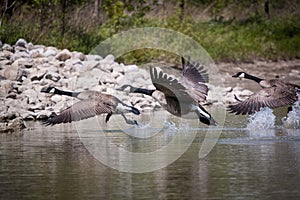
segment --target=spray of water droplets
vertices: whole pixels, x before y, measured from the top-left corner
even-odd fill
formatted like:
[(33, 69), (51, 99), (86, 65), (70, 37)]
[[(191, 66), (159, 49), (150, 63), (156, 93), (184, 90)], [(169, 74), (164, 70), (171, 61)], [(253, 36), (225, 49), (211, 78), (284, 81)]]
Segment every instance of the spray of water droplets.
[(248, 124), (247, 125), (247, 129), (250, 130), (256, 130), (271, 129), (275, 127), (275, 115), (273, 114), (273, 110), (267, 107), (263, 107), (265, 108), (261, 108), (260, 111), (257, 112), (252, 115), (250, 115)]
[(287, 115), (287, 116), (282, 119), (283, 124), (285, 128), (292, 129), (300, 129), (300, 93), (297, 94), (298, 98), (298, 99), (292, 107), (292, 109)]

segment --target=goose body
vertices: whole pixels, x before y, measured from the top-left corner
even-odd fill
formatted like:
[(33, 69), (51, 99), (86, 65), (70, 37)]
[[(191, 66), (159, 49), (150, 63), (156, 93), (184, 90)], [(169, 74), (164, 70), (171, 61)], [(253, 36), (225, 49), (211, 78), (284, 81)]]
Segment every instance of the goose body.
[(60, 90), (54, 87), (46, 87), (41, 90), (41, 92), (62, 95), (78, 98), (80, 101), (65, 109), (60, 114), (48, 119), (45, 123), (47, 125), (53, 125), (63, 123), (68, 123), (73, 121), (77, 121), (89, 118), (98, 115), (107, 113), (106, 122), (108, 122), (110, 117), (114, 114), (121, 114), (125, 120), (129, 124), (137, 124), (136, 120), (127, 119), (123, 113), (131, 112), (137, 115), (140, 114), (139, 110), (131, 106), (127, 105), (120, 100), (116, 97), (109, 94), (105, 94), (100, 92), (94, 91), (73, 92)]
[(298, 100), (297, 92), (300, 92), (300, 86), (288, 83), (281, 80), (275, 79), (268, 80), (259, 78), (244, 72), (240, 72), (232, 76), (234, 77), (250, 79), (256, 82), (260, 85), (262, 89), (255, 94), (254, 94), (247, 99), (243, 101), (239, 101), (239, 103), (228, 106), (230, 113), (241, 114), (252, 114), (260, 110), (261, 107), (277, 108), (294, 104)]
[(199, 63), (191, 62), (190, 60), (186, 61), (183, 57), (182, 60), (182, 68), (181, 76), (179, 79), (168, 74), (163, 72), (160, 68), (156, 67), (150, 67), (150, 75), (152, 82), (156, 89), (152, 90), (141, 88), (137, 88), (130, 85), (123, 85), (119, 90), (124, 90), (129, 86), (130, 92), (139, 93), (145, 94), (151, 96), (158, 101), (165, 110), (174, 115), (180, 117), (187, 118), (191, 117), (190, 113), (196, 113), (200, 121), (208, 125), (216, 125), (216, 123), (209, 113), (200, 105), (200, 102), (204, 102), (206, 99), (208, 88), (204, 83), (208, 81), (208, 77), (205, 70), (203, 68)]

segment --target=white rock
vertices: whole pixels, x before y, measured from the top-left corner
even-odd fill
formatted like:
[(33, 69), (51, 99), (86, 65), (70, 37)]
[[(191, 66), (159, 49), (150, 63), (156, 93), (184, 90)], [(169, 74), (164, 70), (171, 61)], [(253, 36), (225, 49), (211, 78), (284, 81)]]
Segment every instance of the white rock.
[(75, 100), (64, 100), (66, 101), (61, 101), (52, 106), (54, 112), (58, 113), (64, 110), (68, 107), (69, 107), (75, 103), (76, 102), (78, 101)]
[(55, 82), (58, 82), (61, 78), (60, 74), (53, 72), (48, 72), (45, 76), (45, 78), (51, 80)]
[(55, 58), (60, 61), (65, 61), (71, 58), (72, 56), (72, 54), (69, 50), (65, 49), (60, 52), (56, 54), (58, 55), (55, 56)]
[(139, 77), (135, 79), (134, 82), (138, 85), (146, 85), (145, 82), (145, 80), (143, 78)]
[[(65, 79), (66, 81), (66, 83), (64, 84), (61, 85), (64, 86), (71, 90), (76, 90), (77, 88), (78, 77), (77, 76), (73, 76), (71, 77), (67, 79)], [(64, 80), (63, 78), (62, 80)]]
[(123, 64), (119, 64), (113, 67), (113, 72), (116, 72), (124, 74), (124, 65)]
[(37, 114), (31, 111), (25, 110), (23, 109), (19, 111), (19, 113), (22, 119), (31, 120), (37, 119), (36, 118)]
[(19, 69), (18, 63), (13, 63), (12, 65), (7, 67), (3, 70), (1, 71), (3, 76), (10, 80), (16, 80), (19, 74), (21, 73)]
[(82, 53), (80, 52), (76, 52), (76, 51), (72, 53), (72, 58), (75, 59), (80, 59), (78, 60), (82, 61), (86, 60), (86, 56)]
[(21, 67), (28, 68), (32, 68), (33, 64), (33, 60), (31, 58), (27, 57), (26, 58), (22, 58), (18, 59), (18, 65)]
[(112, 88), (108, 87), (106, 89), (106, 93), (111, 95), (118, 96), (119, 96), (120, 91), (117, 91)]
[(36, 58), (37, 57), (43, 57), (44, 49), (45, 48), (37, 48), (35, 49), (31, 49), (33, 50), (29, 51), (29, 55), (32, 57)]
[(242, 96), (250, 96), (254, 93), (252, 91), (248, 90), (245, 90), (241, 91), (239, 95)]
[(139, 74), (142, 74), (140, 75), (144, 78), (142, 79), (148, 80), (146, 79), (150, 79), (150, 74), (148, 70), (143, 69), (139, 69)]
[(77, 63), (73, 65), (72, 70), (72, 71), (82, 73), (88, 70), (87, 69), (82, 63)]
[(86, 54), (86, 60), (89, 61), (99, 61), (103, 59), (101, 56), (97, 55), (92, 55), (88, 54), (87, 56)]
[(3, 80), (1, 81), (0, 82), (0, 97), (5, 97), (11, 90), (12, 92), (13, 86), (13, 82), (10, 80)]
[(78, 80), (76, 84), (76, 87), (74, 88), (79, 88), (83, 90), (87, 90), (97, 85), (98, 85), (98, 80), (93, 78), (94, 79), (88, 79), (80, 77), (79, 79), (78, 77)]
[(112, 63), (113, 63), (115, 59), (113, 55), (110, 54), (108, 55), (103, 59), (107, 61), (106, 62), (111, 64)]
[(8, 44), (5, 44), (2, 46), (2, 50), (4, 50), (8, 51), (13, 52), (13, 47), (12, 46)]
[(45, 109), (45, 105), (42, 104), (42, 103), (38, 103), (34, 105), (29, 105), (29, 107), (27, 109), (30, 111), (36, 112), (38, 110), (44, 110)]
[(57, 103), (63, 100), (63, 97), (60, 95), (56, 95), (56, 94), (52, 96), (51, 95), (51, 99), (50, 97), (51, 101), (52, 101), (56, 103)]
[(27, 41), (24, 39), (21, 38), (19, 39), (18, 40), (15, 44), (16, 46), (23, 47), (25, 48), (27, 44)]
[(109, 55), (105, 57), (105, 59), (100, 60), (99, 63), (100, 63), (99, 68), (103, 70), (104, 71), (109, 71), (111, 72), (113, 68), (114, 61), (114, 57), (111, 55)]
[(59, 68), (56, 67), (52, 65), (50, 66), (45, 67), (41, 68), (39, 68), (37, 69), (48, 71), (46, 72), (53, 73), (59, 73)]
[(35, 52), (30, 52), (30, 57), (34, 59), (36, 58), (40, 58), (43, 57), (43, 54), (38, 51), (33, 51)]
[(128, 79), (127, 78), (126, 76), (122, 75), (123, 76), (119, 76), (116, 80), (117, 85), (116, 88), (118, 88), (123, 85), (128, 84), (132, 84), (132, 81)]
[(0, 51), (0, 57), (4, 59), (6, 60), (4, 61), (8, 61), (13, 54), (11, 51), (3, 50), (4, 51)]
[(125, 75), (127, 73), (134, 72), (138, 72), (138, 68), (139, 70), (138, 66), (134, 65), (128, 65), (124, 67)]
[(49, 59), (46, 57), (37, 57), (33, 59), (33, 65), (37, 67), (38, 68), (44, 67), (48, 67), (49, 66), (48, 61), (49, 63)]
[[(30, 104), (36, 104), (38, 100), (38, 95), (36, 91), (32, 89), (28, 89), (24, 91), (21, 95), (25, 97), (24, 99), (28, 98), (27, 99), (27, 103)], [(25, 104), (21, 105), (24, 107), (26, 107)]]
[(47, 106), (46, 108), (45, 106), (45, 111), (48, 111), (52, 113), (53, 110), (54, 112), (54, 110), (53, 106)]
[(226, 87), (225, 90), (227, 92), (232, 92), (233, 90), (233, 88), (231, 87)]
[(137, 103), (141, 103), (144, 101), (139, 97), (135, 96), (131, 98), (130, 99), (132, 105), (136, 105)]
[(136, 82), (134, 81), (138, 78), (142, 78), (143, 80), (143, 74), (139, 73), (139, 70), (137, 71), (126, 72), (125, 75), (127, 78), (129, 80), (133, 82)]
[(35, 113), (37, 114), (36, 119), (41, 120), (42, 119), (46, 119), (50, 117), (52, 113), (52, 111), (44, 110), (42, 110)]
[(124, 75), (118, 72), (113, 71), (111, 74), (111, 78), (112, 76), (115, 80), (116, 79), (120, 76), (122, 75), (122, 76)]
[(45, 52), (42, 54), (46, 57), (49, 57), (56, 56), (58, 52), (57, 48), (53, 47), (47, 47)]
[(109, 70), (112, 72), (115, 70), (113, 69), (118, 69), (120, 66), (118, 63), (114, 62), (110, 64), (109, 66)]
[(83, 63), (84, 67), (88, 70), (91, 70), (98, 67), (100, 65), (99, 61), (84, 61)]
[(15, 61), (21, 58), (28, 58), (31, 56), (26, 52), (18, 52), (14, 53), (10, 58), (10, 61), (14, 62)]
[(35, 44), (34, 46), (32, 42), (28, 42), (30, 43), (27, 43), (26, 48), (30, 51), (35, 48)]
[(102, 76), (99, 78), (99, 82), (102, 84), (108, 84), (106, 83), (115, 84), (116, 82), (116, 81), (112, 76), (111, 78), (111, 74), (106, 74), (108, 75)]

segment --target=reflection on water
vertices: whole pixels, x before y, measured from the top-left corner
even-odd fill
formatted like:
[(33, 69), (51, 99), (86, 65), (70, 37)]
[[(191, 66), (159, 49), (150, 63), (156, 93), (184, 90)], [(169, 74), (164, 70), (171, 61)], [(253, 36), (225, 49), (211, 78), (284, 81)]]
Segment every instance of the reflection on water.
[[(266, 199), (272, 198), (287, 199), (300, 197), (300, 135), (299, 130), (291, 129), (286, 129), (279, 125), (271, 130), (272, 137), (266, 132), (261, 132), (263, 137), (250, 135), (257, 132), (252, 133), (246, 128), (247, 117), (228, 114), (226, 122), (221, 136), (213, 150), (203, 159), (198, 160), (198, 153), (205, 136), (205, 127), (200, 127), (193, 142), (186, 152), (177, 160), (165, 168), (151, 172), (138, 174), (122, 172), (109, 168), (98, 161), (88, 152), (76, 132), (75, 126), (70, 124), (60, 126), (44, 127), (36, 123), (31, 124), (31, 129), (19, 134), (0, 134), (0, 199), (52, 199), (56, 198), (65, 199), (195, 199)], [(123, 145), (133, 144), (142, 149), (144, 145), (148, 148), (141, 138), (135, 138), (117, 129), (114, 125), (110, 124), (105, 127), (107, 139)], [(161, 139), (167, 142), (169, 137), (173, 137), (172, 128), (166, 130)], [(96, 130), (86, 130), (87, 134)]]

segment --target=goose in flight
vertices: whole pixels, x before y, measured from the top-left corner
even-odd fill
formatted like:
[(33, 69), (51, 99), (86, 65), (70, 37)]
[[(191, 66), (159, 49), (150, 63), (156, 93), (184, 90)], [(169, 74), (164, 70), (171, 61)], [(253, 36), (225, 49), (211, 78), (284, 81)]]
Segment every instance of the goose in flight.
[(268, 80), (259, 78), (244, 72), (239, 72), (231, 77), (244, 78), (252, 80), (256, 82), (260, 85), (262, 89), (255, 94), (254, 94), (244, 101), (238, 100), (239, 102), (235, 104), (228, 106), (229, 111), (232, 113), (245, 115), (246, 114), (252, 114), (259, 110), (263, 107), (268, 107), (273, 109), (276, 108), (291, 105), (295, 103), (298, 99), (297, 92), (300, 92), (300, 86), (288, 83), (281, 80), (275, 79)]
[(182, 56), (182, 66), (181, 77), (177, 78), (168, 74), (163, 72), (160, 68), (156, 67), (150, 67), (150, 75), (152, 82), (156, 89), (152, 90), (141, 88), (134, 87), (130, 85), (124, 85), (118, 89), (123, 91), (129, 87), (129, 91), (135, 93), (140, 93), (145, 94), (151, 96), (160, 103), (162, 107), (170, 113), (176, 116), (186, 118), (191, 118), (187, 115), (190, 113), (196, 113), (196, 114), (201, 122), (208, 125), (216, 125), (215, 120), (211, 116), (200, 104), (200, 103), (205, 101), (207, 96), (208, 88), (204, 83), (208, 83), (208, 76), (204, 67), (199, 64), (200, 63), (190, 61), (190, 58), (186, 61)]
[(112, 114), (121, 114), (122, 116), (128, 124), (137, 125), (137, 121), (129, 119), (123, 114), (127, 112), (131, 112), (137, 115), (140, 114), (139, 110), (131, 106), (127, 105), (120, 100), (114, 96), (95, 91), (90, 91), (76, 92), (64, 91), (51, 86), (48, 87), (42, 88), (41, 92), (61, 95), (65, 95), (76, 98), (80, 100), (71, 106), (62, 111), (60, 114), (50, 118), (44, 123), (47, 125), (53, 125), (63, 123), (68, 123), (73, 121), (77, 121), (93, 117), (97, 115), (103, 114), (107, 113), (106, 122), (108, 122)]

